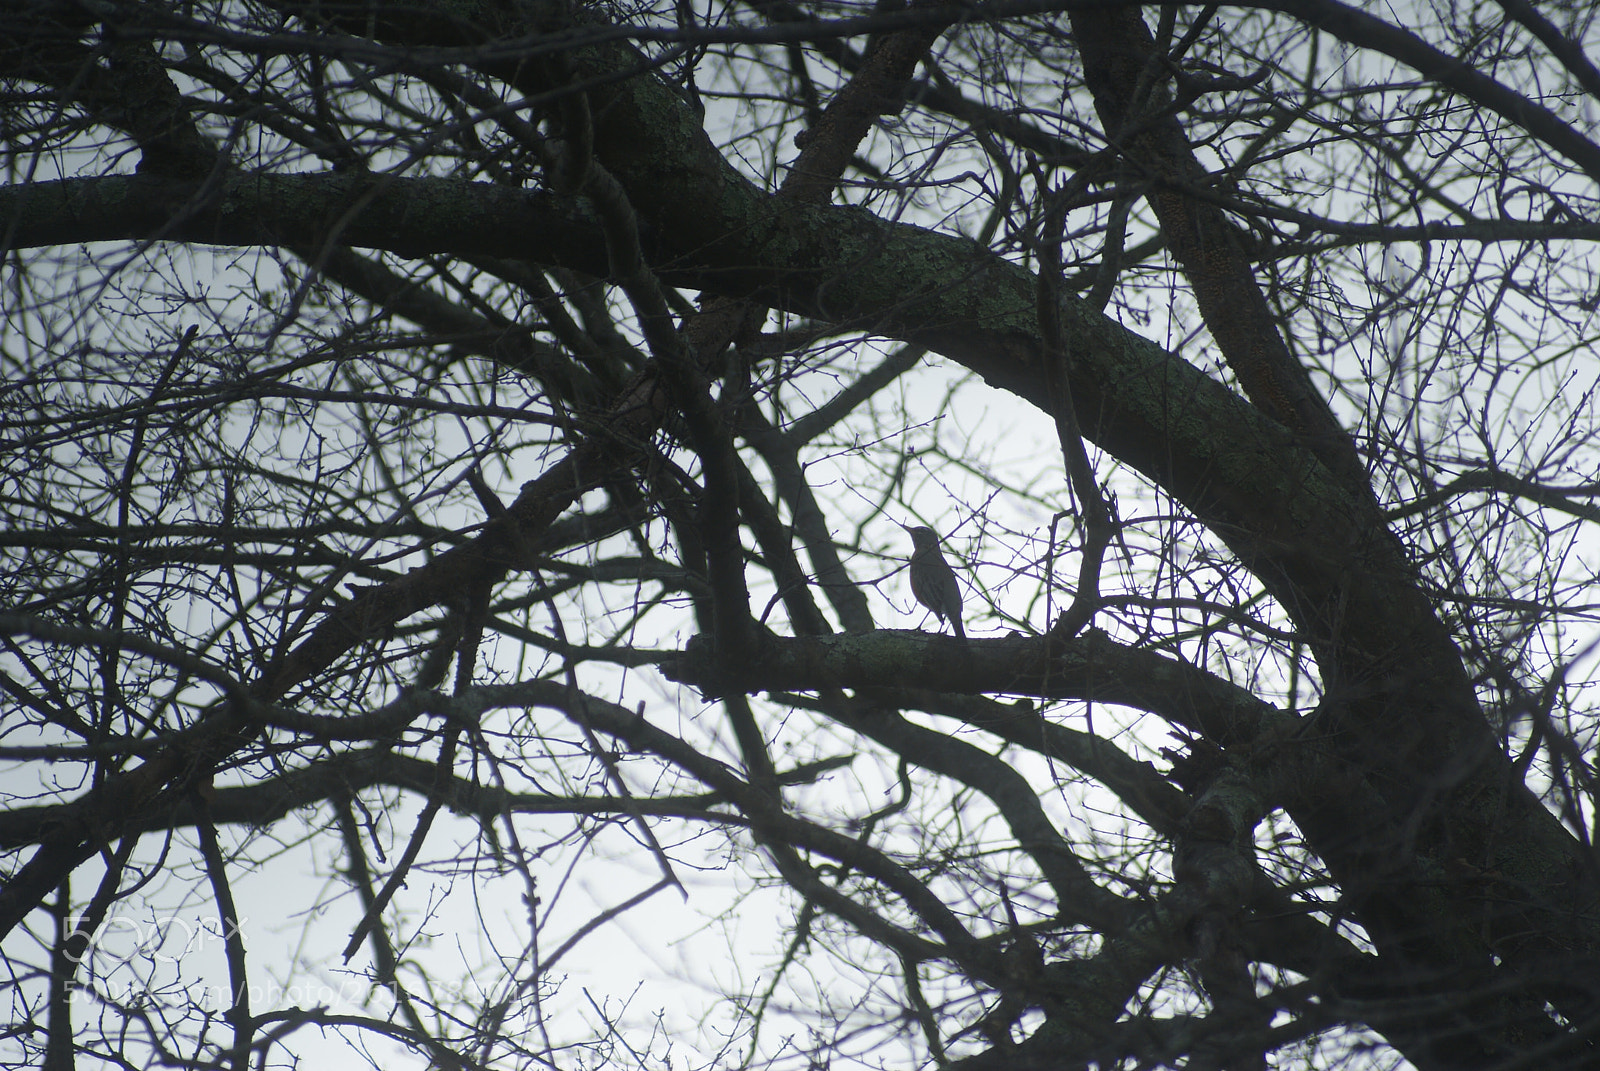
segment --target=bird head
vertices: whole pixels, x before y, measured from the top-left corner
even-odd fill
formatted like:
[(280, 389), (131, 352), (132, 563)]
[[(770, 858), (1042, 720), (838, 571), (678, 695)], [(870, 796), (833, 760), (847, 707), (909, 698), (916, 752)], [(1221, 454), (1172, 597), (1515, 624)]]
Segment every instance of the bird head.
[(925, 526), (912, 526), (900, 524), (912, 539), (915, 548), (920, 550), (926, 547), (935, 547), (939, 544), (937, 535), (932, 529)]

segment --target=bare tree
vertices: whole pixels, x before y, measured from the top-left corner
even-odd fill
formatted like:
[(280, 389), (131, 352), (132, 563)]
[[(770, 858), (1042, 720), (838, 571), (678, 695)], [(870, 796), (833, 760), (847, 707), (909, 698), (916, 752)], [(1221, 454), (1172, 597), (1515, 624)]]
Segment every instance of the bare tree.
[[(1591, 682), (1600, 452), (1595, 412), (1600, 158), (1591, 7), (1441, 5), (1407, 12), (1306, 0), (1233, 8), (1061, 3), (707, 4), (38, 2), (0, 5), (7, 185), (0, 189), (6, 308), (0, 411), (0, 681), (8, 1063), (285, 1067), (336, 1036), (381, 1064), (397, 1044), (438, 1067), (721, 1066), (1580, 1068), (1600, 1062), (1600, 910)], [(629, 995), (560, 984), (605, 934), (647, 917), (641, 939), (720, 915), (731, 968), (687, 972), (726, 1027), (677, 1036)], [(943, 573), (931, 615), (911, 598), (906, 528), (932, 528), (959, 581), (957, 636)], [(361, 999), (306, 997), (311, 979), (367, 982)], [(173, 935), (178, 919), (199, 920), (210, 959)], [(268, 887), (274, 918), (243, 910)]]

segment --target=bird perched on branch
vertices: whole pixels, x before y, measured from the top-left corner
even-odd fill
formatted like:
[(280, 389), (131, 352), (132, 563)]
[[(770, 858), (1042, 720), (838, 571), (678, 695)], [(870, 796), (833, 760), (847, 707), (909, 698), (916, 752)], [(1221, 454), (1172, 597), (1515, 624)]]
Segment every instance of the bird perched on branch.
[(941, 552), (937, 535), (930, 527), (902, 525), (913, 541), (914, 549), (910, 558), (909, 574), (912, 593), (919, 603), (934, 613), (942, 622), (948, 619), (958, 637), (965, 643), (966, 639), (961, 613), (962, 595), (954, 572)]

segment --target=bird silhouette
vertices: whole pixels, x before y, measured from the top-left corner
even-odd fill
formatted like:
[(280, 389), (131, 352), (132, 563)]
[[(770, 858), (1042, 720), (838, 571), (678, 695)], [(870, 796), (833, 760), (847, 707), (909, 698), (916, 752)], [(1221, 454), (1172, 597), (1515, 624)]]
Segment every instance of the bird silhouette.
[(941, 551), (937, 534), (930, 528), (923, 526), (910, 526), (901, 524), (913, 541), (914, 548), (910, 558), (909, 573), (911, 590), (917, 601), (937, 616), (941, 622), (948, 620), (963, 643), (966, 639), (961, 613), (962, 597), (959, 584), (954, 572)]

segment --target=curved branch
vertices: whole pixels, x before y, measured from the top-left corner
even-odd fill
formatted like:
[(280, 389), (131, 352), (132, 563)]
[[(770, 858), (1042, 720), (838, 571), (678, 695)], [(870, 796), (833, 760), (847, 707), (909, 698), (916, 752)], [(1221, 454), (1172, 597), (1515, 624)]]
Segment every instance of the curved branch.
[(663, 675), (712, 695), (733, 691), (814, 691), (843, 688), (907, 689), (923, 695), (948, 693), (1032, 695), (1042, 699), (1075, 699), (1128, 706), (1150, 712), (1230, 747), (1245, 744), (1270, 726), (1285, 724), (1284, 715), (1246, 690), (1194, 666), (1154, 652), (1117, 643), (1099, 629), (1091, 629), (1069, 641), (1053, 641), (1044, 636), (968, 640), (969, 656), (952, 658), (955, 638), (901, 629), (822, 637), (772, 637), (763, 648), (760, 661), (736, 671), (718, 664), (705, 640), (692, 638), (681, 655), (665, 658), (660, 667)]

